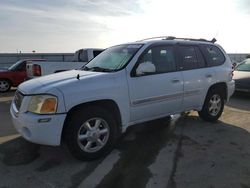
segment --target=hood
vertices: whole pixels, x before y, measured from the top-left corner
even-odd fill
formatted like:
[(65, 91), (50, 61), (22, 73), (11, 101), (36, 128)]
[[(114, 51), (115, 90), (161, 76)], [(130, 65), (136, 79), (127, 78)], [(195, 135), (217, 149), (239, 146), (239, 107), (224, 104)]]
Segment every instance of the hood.
[[(19, 86), (19, 90), (23, 92), (25, 94), (32, 94), (45, 93), (55, 88), (60, 89), (61, 84), (62, 85), (64, 86), (68, 84), (74, 84), (80, 81), (84, 81), (88, 78), (90, 78), (94, 77), (98, 75), (103, 75), (104, 73), (99, 72), (95, 72), (76, 70), (70, 70), (72, 71), (67, 71), (53, 74), (32, 79), (23, 83)], [(77, 79), (78, 73), (79, 75), (79, 79)]]

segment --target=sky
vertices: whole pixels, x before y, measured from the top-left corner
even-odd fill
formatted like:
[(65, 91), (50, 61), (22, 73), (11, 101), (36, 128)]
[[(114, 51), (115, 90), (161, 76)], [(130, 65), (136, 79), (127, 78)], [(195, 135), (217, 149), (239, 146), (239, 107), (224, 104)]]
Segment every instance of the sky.
[(250, 0), (0, 0), (0, 53), (32, 52), (34, 49), (37, 53), (58, 52), (73, 52), (81, 48), (106, 48), (113, 45), (135, 41), (146, 38), (160, 36), (168, 36), (211, 39), (215, 37), (218, 43), (229, 53), (250, 53)]

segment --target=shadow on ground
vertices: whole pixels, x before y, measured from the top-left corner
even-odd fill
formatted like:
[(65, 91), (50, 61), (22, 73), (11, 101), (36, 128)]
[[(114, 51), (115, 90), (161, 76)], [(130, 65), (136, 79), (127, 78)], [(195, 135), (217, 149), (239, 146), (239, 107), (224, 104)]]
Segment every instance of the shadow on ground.
[[(148, 167), (154, 162), (161, 149), (170, 143), (179, 145), (175, 151), (168, 151), (175, 154), (173, 160), (173, 168), (171, 172), (171, 177), (164, 177), (170, 180), (165, 187), (171, 188), (182, 187), (189, 188), (238, 187), (243, 188), (250, 187), (250, 141), (249, 128), (243, 126), (246, 122), (250, 122), (250, 118), (247, 115), (244, 121), (238, 121), (232, 116), (243, 117), (242, 113), (235, 112), (233, 116), (230, 111), (226, 111), (221, 119), (216, 123), (208, 123), (203, 121), (198, 118), (196, 113), (192, 113), (184, 118), (182, 118), (175, 124), (176, 128), (172, 129), (171, 123), (166, 123), (166, 121), (155, 121), (131, 127), (121, 140), (116, 149), (120, 151), (120, 157), (110, 172), (104, 176), (97, 188), (116, 187), (122, 188), (129, 187), (135, 187), (139, 188), (146, 187), (147, 183), (152, 175)], [(105, 158), (90, 162), (81, 162), (76, 160), (69, 154), (64, 146), (56, 147), (39, 146), (28, 143), (20, 138), (0, 145), (0, 153), (2, 153), (4, 165), (0, 163), (0, 178), (1, 176), (0, 186), (6, 186), (15, 187), (15, 182), (9, 182), (15, 178), (18, 183), (19, 187), (23, 187), (39, 185), (43, 187), (77, 187), (87, 177), (88, 177)], [(8, 162), (8, 156), (15, 155), (20, 155), (19, 152), (23, 152), (24, 156), (32, 155), (31, 157), (23, 161), (21, 166), (8, 166), (8, 164), (15, 165)], [(230, 116), (232, 119), (228, 120)], [(157, 181), (155, 185), (157, 188)]]
[[(30, 173), (39, 175), (43, 174), (44, 177), (51, 176), (45, 181), (50, 181), (60, 187), (77, 187), (84, 179), (90, 175), (105, 158), (103, 158), (90, 162), (81, 162), (76, 160), (69, 154), (65, 145), (58, 147), (41, 146), (27, 142), (22, 138), (20, 137), (0, 145), (0, 152), (5, 169), (15, 169), (12, 176), (16, 176), (15, 171), (20, 173), (20, 169), (25, 174), (29, 175)], [(154, 121), (131, 127), (121, 139), (116, 148), (121, 153), (119, 161), (102, 182), (100, 186), (114, 184), (120, 187), (127, 187), (127, 185), (134, 185), (137, 187), (145, 187), (147, 181), (151, 174), (147, 166), (154, 162), (155, 159), (161, 148), (171, 139), (176, 139), (171, 133), (177, 120), (170, 121), (170, 119), (162, 119), (160, 120)], [(24, 177), (21, 181), (19, 187), (31, 186), (31, 184), (27, 184)], [(66, 172), (63, 176), (59, 173), (62, 171)], [(0, 182), (0, 187), (6, 184)], [(8, 174), (4, 177), (7, 182)], [(3, 175), (0, 170), (0, 178)], [(121, 181), (120, 177), (126, 177)], [(134, 173), (130, 173), (132, 170)], [(135, 181), (130, 181), (132, 179)]]

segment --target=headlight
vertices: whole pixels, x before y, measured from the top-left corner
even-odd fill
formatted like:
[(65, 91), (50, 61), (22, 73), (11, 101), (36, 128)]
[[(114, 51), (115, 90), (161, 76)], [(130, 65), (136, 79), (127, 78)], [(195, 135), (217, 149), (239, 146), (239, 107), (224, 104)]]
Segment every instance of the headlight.
[(38, 114), (52, 114), (56, 113), (57, 109), (57, 98), (55, 96), (49, 95), (34, 95), (36, 96), (32, 96), (28, 107), (28, 111), (31, 112)]

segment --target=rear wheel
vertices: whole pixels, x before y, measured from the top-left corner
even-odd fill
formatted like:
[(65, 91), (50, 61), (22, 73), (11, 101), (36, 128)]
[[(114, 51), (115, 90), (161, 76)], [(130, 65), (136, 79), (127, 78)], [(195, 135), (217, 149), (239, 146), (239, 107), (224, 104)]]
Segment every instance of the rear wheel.
[(10, 90), (11, 86), (11, 84), (8, 80), (4, 79), (0, 79), (0, 92), (6, 92)]
[(71, 116), (67, 122), (67, 127), (65, 131), (66, 143), (71, 154), (75, 157), (80, 160), (90, 160), (98, 158), (103, 156), (107, 154), (112, 150), (117, 139), (117, 126), (116, 122), (110, 113), (100, 107), (96, 106), (94, 107), (88, 107), (76, 110)]
[(224, 108), (224, 99), (222, 94), (220, 90), (216, 89), (214, 89), (209, 91), (206, 97), (205, 102), (201, 111), (198, 112), (200, 117), (204, 120), (206, 121), (213, 122), (217, 120), (218, 120), (222, 113)]

